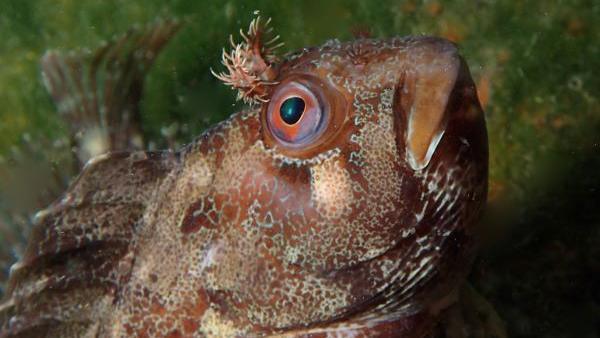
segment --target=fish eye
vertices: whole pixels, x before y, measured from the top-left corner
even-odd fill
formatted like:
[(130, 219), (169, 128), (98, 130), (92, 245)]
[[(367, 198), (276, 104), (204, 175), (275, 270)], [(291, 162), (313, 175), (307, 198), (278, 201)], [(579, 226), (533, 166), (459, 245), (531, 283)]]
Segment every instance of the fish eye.
[(293, 148), (303, 147), (309, 145), (322, 134), (326, 126), (326, 110), (323, 103), (318, 94), (309, 84), (298, 82), (289, 82), (276, 89), (270, 101), (267, 111), (267, 125), (269, 130), (276, 140), (285, 146)]
[(289, 125), (293, 125), (298, 122), (301, 118), (304, 112), (305, 106), (304, 100), (299, 97), (290, 97), (283, 102), (280, 108), (280, 116), (283, 121)]

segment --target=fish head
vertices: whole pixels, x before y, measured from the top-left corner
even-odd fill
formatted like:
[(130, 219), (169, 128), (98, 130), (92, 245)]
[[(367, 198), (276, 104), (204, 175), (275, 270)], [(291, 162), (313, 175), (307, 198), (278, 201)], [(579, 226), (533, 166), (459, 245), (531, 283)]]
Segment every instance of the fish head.
[(410, 37), (384, 40), (362, 39), (346, 43), (332, 40), (319, 47), (305, 49), (270, 64), (268, 81), (263, 79), (260, 96), (253, 108), (237, 114), (205, 134), (187, 155), (193, 160), (195, 152), (202, 152), (202, 167), (209, 161), (211, 180), (198, 199), (190, 200), (179, 228), (187, 235), (196, 235), (191, 264), (203, 267), (197, 275), (207, 293), (236, 318), (247, 318), (252, 325), (274, 329), (308, 326), (351, 318), (376, 311), (379, 319), (420, 311), (449, 293), (464, 276), (473, 257), (475, 223), (485, 203), (487, 172), (487, 140), (483, 116), (468, 69), (452, 43), (439, 38)]

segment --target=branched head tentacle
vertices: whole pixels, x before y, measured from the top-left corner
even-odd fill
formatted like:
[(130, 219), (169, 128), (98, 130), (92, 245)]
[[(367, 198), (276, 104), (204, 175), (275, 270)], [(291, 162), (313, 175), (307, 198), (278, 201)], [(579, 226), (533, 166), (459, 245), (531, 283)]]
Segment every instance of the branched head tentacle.
[(246, 34), (240, 28), (240, 34), (243, 40), (239, 43), (235, 43), (232, 36), (230, 36), (231, 51), (227, 52), (224, 48), (222, 55), (222, 64), (226, 67), (226, 71), (218, 73), (211, 70), (212, 74), (227, 85), (238, 90), (237, 99), (247, 103), (268, 102), (268, 92), (267, 87), (276, 84), (275, 80), (277, 73), (273, 66), (279, 59), (275, 53), (276, 49), (280, 48), (284, 44), (279, 41), (279, 36), (272, 36), (273, 29), (269, 26), (271, 19), (267, 19), (263, 24), (259, 15), (250, 24)]

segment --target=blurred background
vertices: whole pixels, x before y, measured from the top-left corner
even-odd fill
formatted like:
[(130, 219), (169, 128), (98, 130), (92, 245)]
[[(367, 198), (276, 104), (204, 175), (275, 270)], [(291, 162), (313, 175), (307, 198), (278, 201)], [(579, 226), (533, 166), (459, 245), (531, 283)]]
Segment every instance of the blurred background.
[(148, 148), (176, 148), (243, 106), (235, 101), (235, 93), (215, 79), (208, 69), (221, 70), (220, 55), (230, 35), (247, 26), (256, 11), (273, 19), (272, 25), (285, 43), (284, 53), (332, 39), (350, 40), (359, 34), (379, 38), (416, 34), (439, 35), (457, 43), (471, 70), (487, 117), (490, 145), (490, 179), (489, 206), (483, 225), (484, 244), (470, 277), (471, 284), (492, 304), (506, 324), (510, 337), (600, 337), (600, 107), (599, 103), (600, 83), (600, 2), (580, 0), (550, 2), (518, 0), (460, 1), (380, 1), (362, 0), (326, 1), (270, 1), (122, 0), (3, 0), (0, 4), (0, 294), (10, 266), (21, 254), (33, 213), (55, 199), (78, 171), (68, 122), (61, 117), (41, 81), (39, 60), (46, 50), (92, 49), (135, 25), (148, 25), (160, 18), (178, 18), (184, 25), (160, 54), (145, 78), (140, 114), (143, 137)]

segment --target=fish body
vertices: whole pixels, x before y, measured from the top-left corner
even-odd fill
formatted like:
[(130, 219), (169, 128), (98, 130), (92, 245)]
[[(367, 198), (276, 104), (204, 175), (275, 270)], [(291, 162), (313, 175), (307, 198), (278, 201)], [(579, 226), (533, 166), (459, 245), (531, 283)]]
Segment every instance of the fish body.
[(487, 139), (484, 118), (468, 69), (453, 43), (434, 37), (360, 39), (343, 43), (336, 40), (277, 59), (260, 43), (261, 31), (258, 23), (250, 29), (243, 44), (224, 57), (229, 73), (217, 74), (254, 104), (208, 130), (184, 148), (174, 152), (113, 152), (93, 158), (61, 199), (39, 214), (24, 257), (12, 268), (8, 297), (0, 307), (0, 336), (199, 337), (281, 336), (290, 337), (365, 336), (374, 337), (422, 337), (434, 332), (440, 312), (467, 275), (477, 244), (475, 227), (485, 203), (487, 188)]

